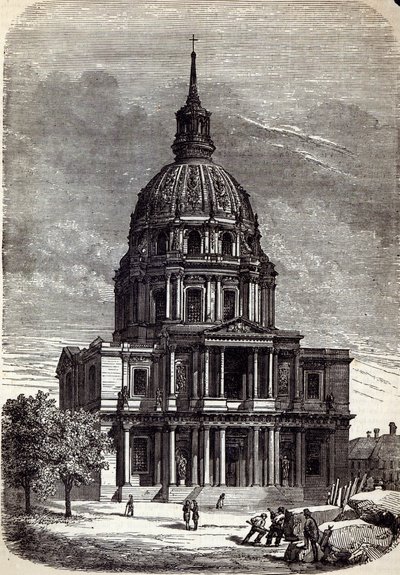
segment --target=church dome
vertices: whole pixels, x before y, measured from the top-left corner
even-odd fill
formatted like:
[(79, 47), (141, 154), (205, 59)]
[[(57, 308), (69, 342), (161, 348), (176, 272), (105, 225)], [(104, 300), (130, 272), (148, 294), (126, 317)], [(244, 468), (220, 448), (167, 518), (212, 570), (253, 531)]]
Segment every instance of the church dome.
[(139, 194), (138, 200), (134, 216), (135, 221), (143, 218), (155, 223), (170, 217), (174, 217), (178, 212), (180, 216), (215, 216), (234, 219), (241, 217), (244, 221), (253, 222), (254, 216), (249, 200), (249, 195), (235, 179), (222, 167), (210, 161), (192, 159), (188, 159), (165, 166), (160, 171)]
[(176, 112), (177, 129), (172, 147), (175, 157), (175, 162), (163, 167), (140, 192), (133, 218), (134, 223), (140, 227), (142, 223), (157, 225), (178, 215), (202, 219), (212, 217), (225, 218), (243, 222), (250, 226), (254, 224), (254, 216), (249, 199), (249, 195), (237, 181), (222, 167), (214, 163), (211, 157), (215, 149), (210, 133), (210, 122), (211, 112), (202, 107), (197, 88), (196, 67), (196, 52), (191, 53), (191, 66), (189, 91), (185, 105)]

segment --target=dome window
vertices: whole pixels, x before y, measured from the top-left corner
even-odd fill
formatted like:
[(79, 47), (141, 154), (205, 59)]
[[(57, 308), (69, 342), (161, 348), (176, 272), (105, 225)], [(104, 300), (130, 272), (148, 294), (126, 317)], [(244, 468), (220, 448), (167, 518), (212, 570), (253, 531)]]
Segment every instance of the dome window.
[(161, 232), (158, 236), (157, 241), (157, 255), (165, 255), (167, 251), (167, 237), (165, 233)]
[(186, 295), (186, 319), (188, 323), (197, 323), (202, 322), (202, 289), (194, 289), (192, 288), (187, 290)]
[(235, 299), (236, 293), (232, 290), (224, 290), (223, 307), (223, 320), (224, 322), (234, 318), (235, 316)]
[(188, 238), (188, 246), (187, 251), (188, 255), (199, 255), (201, 252), (201, 237), (199, 232), (194, 230), (189, 233)]
[(222, 237), (222, 253), (223, 255), (232, 256), (233, 254), (233, 243), (232, 236), (229, 232), (225, 232)]

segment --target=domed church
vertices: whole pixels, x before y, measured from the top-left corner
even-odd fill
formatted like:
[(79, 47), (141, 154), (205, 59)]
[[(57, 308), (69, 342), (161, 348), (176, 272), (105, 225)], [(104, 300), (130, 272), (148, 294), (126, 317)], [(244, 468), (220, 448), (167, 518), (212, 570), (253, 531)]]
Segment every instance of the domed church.
[(282, 330), (275, 326), (276, 269), (262, 248), (257, 215), (253, 211), (247, 191), (223, 167), (214, 163), (212, 157), (215, 147), (211, 137), (211, 113), (202, 106), (197, 87), (195, 50), (191, 54), (190, 86), (185, 105), (176, 114), (176, 136), (172, 145), (175, 161), (162, 168), (140, 192), (130, 223), (129, 246), (115, 275), (115, 329), (111, 343), (98, 338), (86, 348), (64, 347), (57, 368), (61, 409), (100, 410), (103, 430), (113, 435), (117, 451), (109, 456), (109, 469), (101, 472), (94, 496), (106, 500), (125, 498), (131, 492), (136, 500), (182, 501), (194, 497), (201, 503), (215, 503), (223, 490), (226, 503), (282, 501), (324, 500), (329, 485), (339, 478), (346, 481), (348, 474), (349, 406), (349, 350), (300, 348), (300, 332)]

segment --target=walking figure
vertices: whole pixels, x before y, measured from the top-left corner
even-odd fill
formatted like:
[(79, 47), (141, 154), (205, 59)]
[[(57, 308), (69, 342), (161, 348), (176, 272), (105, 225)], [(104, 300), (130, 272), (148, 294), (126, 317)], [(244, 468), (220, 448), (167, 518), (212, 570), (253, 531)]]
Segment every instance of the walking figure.
[(130, 494), (126, 505), (125, 512), (125, 516), (129, 516), (133, 517), (134, 515), (134, 505), (133, 496), (134, 495)]
[(185, 523), (186, 530), (190, 530), (190, 522), (191, 508), (191, 504), (189, 500), (186, 500), (182, 508), (183, 514), (183, 519)]
[(196, 500), (193, 500), (191, 506), (192, 516), (194, 528), (192, 529), (197, 530), (198, 526), (199, 516), (199, 511), (198, 504)]
[(222, 509), (224, 505), (225, 495), (225, 493), (222, 493), (219, 498), (217, 502), (216, 507), (218, 509)]

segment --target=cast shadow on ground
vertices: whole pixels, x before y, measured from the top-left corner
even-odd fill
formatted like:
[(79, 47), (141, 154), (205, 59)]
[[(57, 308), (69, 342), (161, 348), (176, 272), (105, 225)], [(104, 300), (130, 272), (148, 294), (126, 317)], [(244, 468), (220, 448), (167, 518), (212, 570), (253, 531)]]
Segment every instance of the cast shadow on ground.
[(232, 535), (227, 537), (227, 540), (234, 542), (239, 545), (241, 545), (243, 540), (243, 538), (237, 535)]
[(167, 528), (181, 530), (186, 530), (185, 524), (181, 523), (170, 523), (166, 524), (163, 524), (159, 526), (164, 527), (166, 527)]

